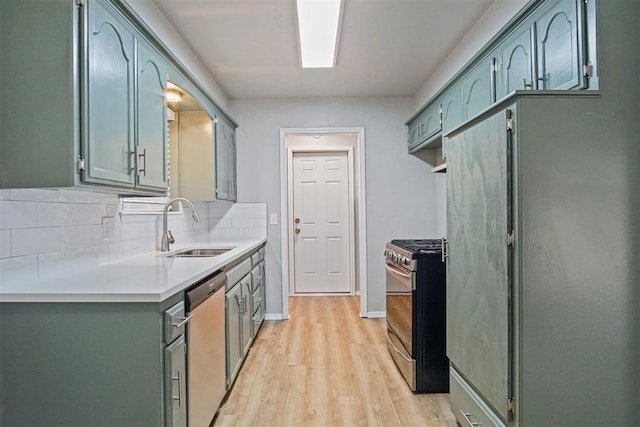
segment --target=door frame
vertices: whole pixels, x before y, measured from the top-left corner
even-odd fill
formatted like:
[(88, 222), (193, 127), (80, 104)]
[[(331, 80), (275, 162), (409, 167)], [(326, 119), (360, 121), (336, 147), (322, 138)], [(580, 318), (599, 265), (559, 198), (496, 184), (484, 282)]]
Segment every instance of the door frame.
[[(355, 227), (356, 223), (355, 218), (355, 172), (353, 158), (353, 154), (354, 148), (349, 146), (316, 146), (310, 147), (296, 146), (287, 148), (287, 161), (288, 187), (287, 189), (288, 209), (287, 221), (282, 223), (283, 230), (288, 231), (288, 259), (289, 269), (288, 276), (290, 279), (295, 277), (294, 252), (294, 237), (290, 225), (294, 217), (293, 207), (294, 193), (293, 189), (294, 183), (293, 156), (297, 153), (313, 153), (317, 154), (330, 153), (347, 153), (348, 175), (349, 180), (348, 193), (349, 207), (348, 212), (350, 224), (349, 229), (349, 259), (350, 263), (349, 286), (349, 295), (355, 295), (355, 269), (356, 265), (355, 252)], [(332, 295), (332, 293), (320, 293), (296, 294), (295, 289), (295, 280), (289, 280), (289, 295), (303, 295), (307, 296), (318, 295)]]
[[(288, 301), (290, 288), (289, 243), (289, 199), (288, 194), (289, 176), (289, 163), (287, 141), (287, 135), (318, 135), (341, 134), (356, 134), (355, 152), (353, 157), (354, 177), (354, 201), (353, 205), (355, 213), (354, 217), (355, 223), (353, 229), (357, 237), (354, 243), (357, 250), (353, 272), (358, 281), (360, 293), (360, 317), (368, 317), (367, 286), (366, 206), (365, 178), (366, 174), (365, 165), (365, 133), (363, 127), (337, 127), (333, 128), (280, 128), (280, 223), (281, 245), (282, 309), (282, 319), (289, 319)], [(326, 151), (326, 147), (322, 147)]]

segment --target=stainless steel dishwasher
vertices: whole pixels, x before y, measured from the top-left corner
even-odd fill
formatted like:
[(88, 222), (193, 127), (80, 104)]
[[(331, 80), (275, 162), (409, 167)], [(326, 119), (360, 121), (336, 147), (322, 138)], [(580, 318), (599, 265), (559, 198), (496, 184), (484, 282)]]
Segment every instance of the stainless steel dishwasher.
[(191, 290), (186, 293), (186, 309), (190, 318), (187, 331), (188, 353), (187, 379), (188, 425), (194, 427), (209, 426), (226, 392), (226, 362), (225, 339), (225, 291), (226, 275), (221, 272), (208, 277), (198, 284)]

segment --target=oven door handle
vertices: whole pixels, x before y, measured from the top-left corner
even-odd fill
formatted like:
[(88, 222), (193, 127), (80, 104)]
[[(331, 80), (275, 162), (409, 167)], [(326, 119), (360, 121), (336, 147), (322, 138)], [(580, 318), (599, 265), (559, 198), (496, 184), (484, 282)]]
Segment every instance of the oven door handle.
[(412, 277), (411, 273), (407, 273), (395, 267), (387, 262), (386, 267), (387, 271), (391, 273), (408, 279), (412, 279)]
[(398, 354), (399, 355), (408, 362), (412, 364), (413, 360), (407, 357), (403, 352), (398, 349), (396, 345), (395, 345), (391, 336), (392, 332), (388, 329), (387, 330), (388, 342), (390, 343), (393, 348)]

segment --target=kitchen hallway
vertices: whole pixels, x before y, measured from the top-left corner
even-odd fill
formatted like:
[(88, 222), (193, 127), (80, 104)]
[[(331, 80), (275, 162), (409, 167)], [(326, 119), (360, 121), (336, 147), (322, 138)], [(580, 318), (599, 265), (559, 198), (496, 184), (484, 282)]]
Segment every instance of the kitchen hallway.
[(340, 296), (336, 297), (293, 297), (289, 298), (290, 320), (265, 322), (226, 401), (219, 410), (214, 426), (380, 426), (422, 426), (435, 427), (456, 426), (456, 421), (449, 409), (448, 394), (413, 394), (398, 371), (386, 348), (386, 327), (384, 319), (363, 319), (358, 316), (359, 297)]

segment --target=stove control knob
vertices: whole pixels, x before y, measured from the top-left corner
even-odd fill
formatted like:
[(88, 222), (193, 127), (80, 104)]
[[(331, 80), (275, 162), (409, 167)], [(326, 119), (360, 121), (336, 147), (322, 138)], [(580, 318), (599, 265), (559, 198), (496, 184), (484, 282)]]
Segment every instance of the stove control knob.
[(402, 262), (404, 263), (402, 264), (408, 265), (409, 263), (409, 259), (407, 257), (403, 257)]

